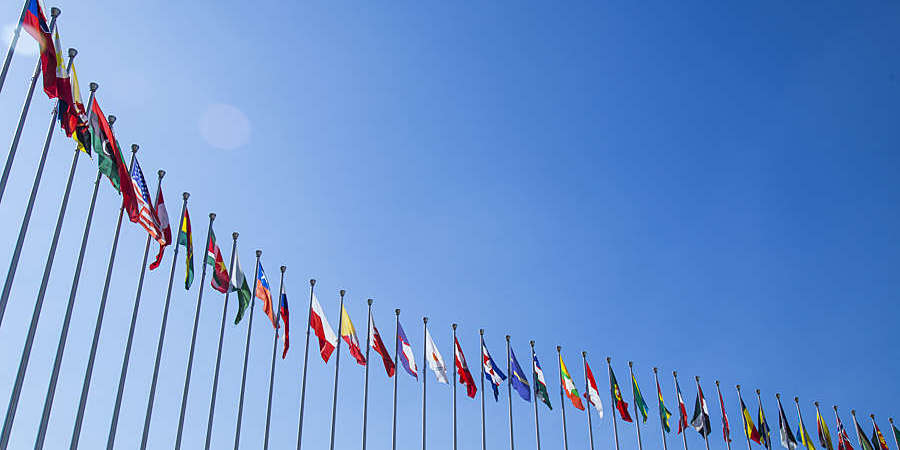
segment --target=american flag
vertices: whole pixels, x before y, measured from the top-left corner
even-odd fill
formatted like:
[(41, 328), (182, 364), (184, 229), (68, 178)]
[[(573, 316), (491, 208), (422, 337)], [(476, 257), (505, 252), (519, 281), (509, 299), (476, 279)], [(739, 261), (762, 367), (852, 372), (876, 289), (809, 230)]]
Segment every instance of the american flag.
[(140, 214), (138, 222), (152, 237), (163, 245), (165, 245), (165, 239), (159, 227), (159, 221), (152, 206), (153, 204), (141, 169), (137, 159), (135, 158), (131, 173), (132, 184), (135, 191)]

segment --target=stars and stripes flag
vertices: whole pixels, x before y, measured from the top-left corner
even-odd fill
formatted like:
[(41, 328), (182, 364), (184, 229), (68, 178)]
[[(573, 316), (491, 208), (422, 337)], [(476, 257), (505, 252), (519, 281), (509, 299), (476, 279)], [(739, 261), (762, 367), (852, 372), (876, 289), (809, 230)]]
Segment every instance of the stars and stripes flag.
[(133, 222), (140, 224), (150, 235), (154, 239), (161, 245), (168, 245), (160, 228), (159, 221), (155, 209), (152, 208), (153, 203), (144, 177), (138, 160), (135, 157), (133, 166), (131, 170), (131, 180), (137, 203), (138, 211), (138, 216), (130, 219)]
[(482, 363), (483, 375), (487, 378), (491, 385), (496, 402), (499, 398), (499, 391), (498, 387), (506, 380), (506, 376), (499, 368), (491, 356), (486, 346), (482, 345)]

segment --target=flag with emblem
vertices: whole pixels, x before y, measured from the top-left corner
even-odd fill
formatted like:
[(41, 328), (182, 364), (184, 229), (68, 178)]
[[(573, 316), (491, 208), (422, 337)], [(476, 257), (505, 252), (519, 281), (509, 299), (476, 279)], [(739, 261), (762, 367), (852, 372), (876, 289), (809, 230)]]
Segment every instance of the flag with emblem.
[(610, 364), (608, 368), (610, 385), (611, 399), (612, 403), (619, 412), (621, 418), (627, 422), (633, 422), (628, 410), (628, 405), (624, 400), (619, 385)]
[[(189, 214), (187, 209), (185, 206), (183, 216), (181, 222), (181, 226), (177, 241), (179, 245), (185, 246), (185, 262), (186, 266), (185, 281), (185, 289), (189, 290), (194, 277), (194, 270), (193, 249), (191, 225)], [(135, 164), (137, 167), (137, 160), (135, 160)]]
[(205, 263), (213, 267), (213, 272), (210, 285), (216, 290), (222, 293), (228, 292), (229, 277), (228, 270), (219, 247), (216, 241), (216, 237), (214, 231), (210, 229), (210, 236), (207, 245)]
[(568, 371), (566, 366), (563, 361), (560, 353), (559, 357), (560, 383), (565, 394), (570, 400), (575, 408), (581, 410), (585, 409), (581, 400), (574, 381)]
[(433, 340), (427, 327), (425, 328), (427, 364), (436, 376), (438, 382), (448, 384), (447, 371), (444, 361)]
[(523, 371), (522, 370), (515, 356), (514, 352), (511, 347), (509, 350), (510, 354), (510, 382), (513, 388), (523, 400), (530, 402), (530, 386)]
[(658, 407), (660, 416), (661, 426), (667, 433), (671, 431), (670, 427), (669, 420), (672, 414), (666, 407), (664, 403), (663, 396), (658, 380), (657, 380), (656, 384), (658, 393)]
[(649, 408), (644, 399), (641, 393), (638, 385), (636, 379), (632, 372), (631, 377), (633, 392), (633, 398), (638, 410), (642, 417), (642, 422), (646, 423)]
[(701, 387), (697, 385), (698, 390), (691, 422), (692, 427), (699, 433), (705, 437), (711, 433), (711, 426), (709, 412), (706, 400)]
[(345, 308), (342, 305), (340, 331), (341, 336), (348, 346), (351, 356), (361, 365), (366, 365), (367, 362), (365, 357), (362, 353), (355, 328)]
[(272, 324), (275, 329), (279, 329), (279, 324), (274, 313), (272, 297), (270, 285), (261, 263), (257, 265), (255, 297), (263, 301), (263, 309), (266, 315), (269, 317)]
[(884, 436), (875, 422), (873, 417), (873, 437), (872, 441), (876, 448), (880, 450), (890, 450)]
[(456, 369), (459, 380), (460, 383), (466, 386), (467, 396), (474, 399), (477, 392), (477, 390), (474, 379), (468, 368), (467, 363), (460, 345), (458, 339), (454, 338), (454, 353)]
[(290, 345), (289, 338), (289, 317), (290, 315), (287, 295), (286, 290), (286, 286), (282, 283), (280, 299), (279, 303), (281, 320), (284, 325), (284, 339), (282, 359), (285, 359)]
[(677, 378), (675, 379), (676, 385), (676, 391), (677, 401), (679, 413), (679, 417), (677, 433), (679, 434), (683, 431), (689, 426), (687, 416), (686, 407), (681, 390)]

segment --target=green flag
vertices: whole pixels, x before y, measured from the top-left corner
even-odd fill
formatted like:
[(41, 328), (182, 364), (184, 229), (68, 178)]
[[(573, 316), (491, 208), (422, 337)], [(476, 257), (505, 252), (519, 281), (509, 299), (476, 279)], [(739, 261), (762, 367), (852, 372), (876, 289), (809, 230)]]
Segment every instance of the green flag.
[(108, 178), (117, 191), (121, 191), (120, 184), (120, 179), (115, 158), (117, 154), (122, 159), (121, 164), (125, 165), (124, 157), (119, 146), (117, 140), (115, 144), (116, 148), (112, 148), (113, 137), (106, 134), (103, 129), (111, 129), (108, 124), (101, 110), (96, 106), (91, 117), (90, 124), (90, 135), (94, 151), (98, 157), (98, 170)]
[(186, 266), (185, 289), (190, 289), (194, 276), (193, 253), (192, 236), (191, 225), (188, 211), (185, 207), (181, 223), (181, 227), (177, 239), (177, 243), (180, 245), (184, 245), (186, 249)]
[(659, 407), (659, 412), (660, 416), (661, 424), (666, 433), (671, 432), (670, 428), (669, 419), (672, 415), (670, 411), (666, 408), (658, 381), (657, 382), (658, 395)]
[(866, 437), (865, 433), (856, 421), (854, 416), (854, 421), (856, 428), (857, 433), (860, 446), (860, 450), (874, 450), (874, 448), (868, 437)]
[(631, 378), (632, 378), (633, 394), (634, 401), (636, 406), (640, 412), (642, 417), (642, 421), (646, 423), (648, 415), (648, 407), (644, 399), (641, 394), (637, 383), (635, 378), (632, 373)]
[(234, 255), (234, 269), (231, 275), (231, 291), (237, 293), (239, 299), (238, 306), (238, 311), (234, 323), (238, 324), (241, 320), (247, 307), (250, 305), (251, 297), (250, 289), (245, 276), (241, 268), (237, 251)]
[(893, 419), (891, 419), (891, 427), (893, 431), (895, 438), (895, 442), (900, 442), (900, 432), (893, 423)]
[(535, 382), (534, 385), (535, 395), (536, 399), (540, 399), (546, 406), (552, 410), (552, 407), (550, 402), (546, 383), (543, 372), (535, 354), (533, 357), (533, 373)]

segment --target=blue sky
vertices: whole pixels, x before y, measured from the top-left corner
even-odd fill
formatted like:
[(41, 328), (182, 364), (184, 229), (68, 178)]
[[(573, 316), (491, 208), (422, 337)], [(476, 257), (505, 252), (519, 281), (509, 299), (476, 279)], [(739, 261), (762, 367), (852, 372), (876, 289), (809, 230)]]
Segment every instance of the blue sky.
[[(800, 397), (806, 426), (815, 427), (813, 400), (840, 407), (845, 424), (851, 408), (878, 416), (884, 430), (900, 396), (896, 343), (898, 242), (900, 67), (897, 62), (899, 5), (892, 3), (820, 3), (592, 2), (567, 4), (443, 2), (265, 4), (199, 1), (180, 9), (160, 2), (61, 1), (62, 45), (79, 48), (76, 65), (86, 98), (88, 81), (99, 82), (98, 99), (106, 112), (117, 115), (116, 131), (122, 143), (138, 143), (144, 174), (167, 169), (163, 189), (174, 221), (181, 192), (190, 190), (198, 280), (189, 293), (175, 285), (149, 447), (172, 447), (197, 293), (206, 213), (214, 210), (220, 244), (236, 229), (243, 268), (250, 274), (256, 248), (272, 281), (285, 263), (293, 315), (292, 351), (277, 365), (271, 448), (290, 448), (295, 441), (308, 278), (315, 277), (319, 297), (336, 327), (338, 289), (348, 289), (347, 308), (364, 340), (366, 298), (374, 298), (375, 323), (391, 338), (396, 307), (421, 364), (423, 314), (447, 362), (452, 361), (451, 323), (455, 322), (470, 365), (477, 368), (479, 327), (494, 357), (500, 358), (507, 333), (521, 362), (527, 361), (528, 340), (535, 339), (555, 408), (539, 410), (545, 449), (562, 447), (555, 346), (559, 345), (579, 388), (585, 383), (578, 354), (588, 351), (608, 414), (593, 423), (597, 449), (614, 448), (603, 358), (609, 355), (624, 386), (630, 359), (652, 412), (643, 436), (645, 449), (661, 448), (651, 369), (657, 365), (669, 410), (675, 411), (671, 370), (679, 370), (687, 402), (693, 403), (692, 375), (700, 375), (713, 415), (712, 448), (723, 448), (713, 379), (721, 379), (736, 446), (742, 444), (734, 383), (762, 390), (770, 423), (777, 425), (774, 392)], [(93, 181), (96, 162), (81, 159), (12, 438), (14, 449), (30, 446), (40, 414)], [(11, 389), (71, 158), (71, 144), (57, 130), (0, 338), (0, 399)], [(63, 448), (69, 441), (119, 202), (106, 182), (100, 192), (46, 448)], [(145, 236), (142, 228), (124, 226), (82, 438), (82, 448), (99, 448), (106, 440)], [(139, 441), (172, 252), (146, 280), (119, 430), (118, 448), (135, 448)], [(52, 103), (37, 93), (2, 205), (0, 261), (10, 260)], [(222, 297), (206, 287), (183, 446), (198, 449), (203, 443)], [(256, 308), (241, 448), (261, 448), (272, 336)], [(213, 448), (231, 448), (246, 324), (227, 326)], [(311, 354), (305, 448), (327, 446), (334, 371)], [(355, 448), (361, 437), (363, 369), (342, 356), (337, 448)], [(0, 141), (9, 143), (36, 56), (21, 48), (0, 96)], [(369, 449), (390, 449), (391, 384), (376, 361), (371, 374)], [(399, 448), (416, 448), (420, 434), (421, 385), (400, 373)], [(450, 448), (449, 389), (429, 379), (429, 449)], [(480, 404), (459, 395), (460, 448), (479, 448)], [(487, 405), (488, 444), (494, 449), (507, 444), (506, 394)], [(519, 448), (534, 448), (531, 405), (514, 398), (513, 416)], [(587, 448), (586, 418), (568, 408), (570, 450)], [(1, 25), (14, 25), (20, 2), (7, 2), (0, 10)], [(636, 448), (634, 428), (619, 426), (623, 448)], [(703, 440), (691, 431), (687, 445), (698, 449)], [(786, 412), (796, 429), (796, 414), (790, 401)]]

